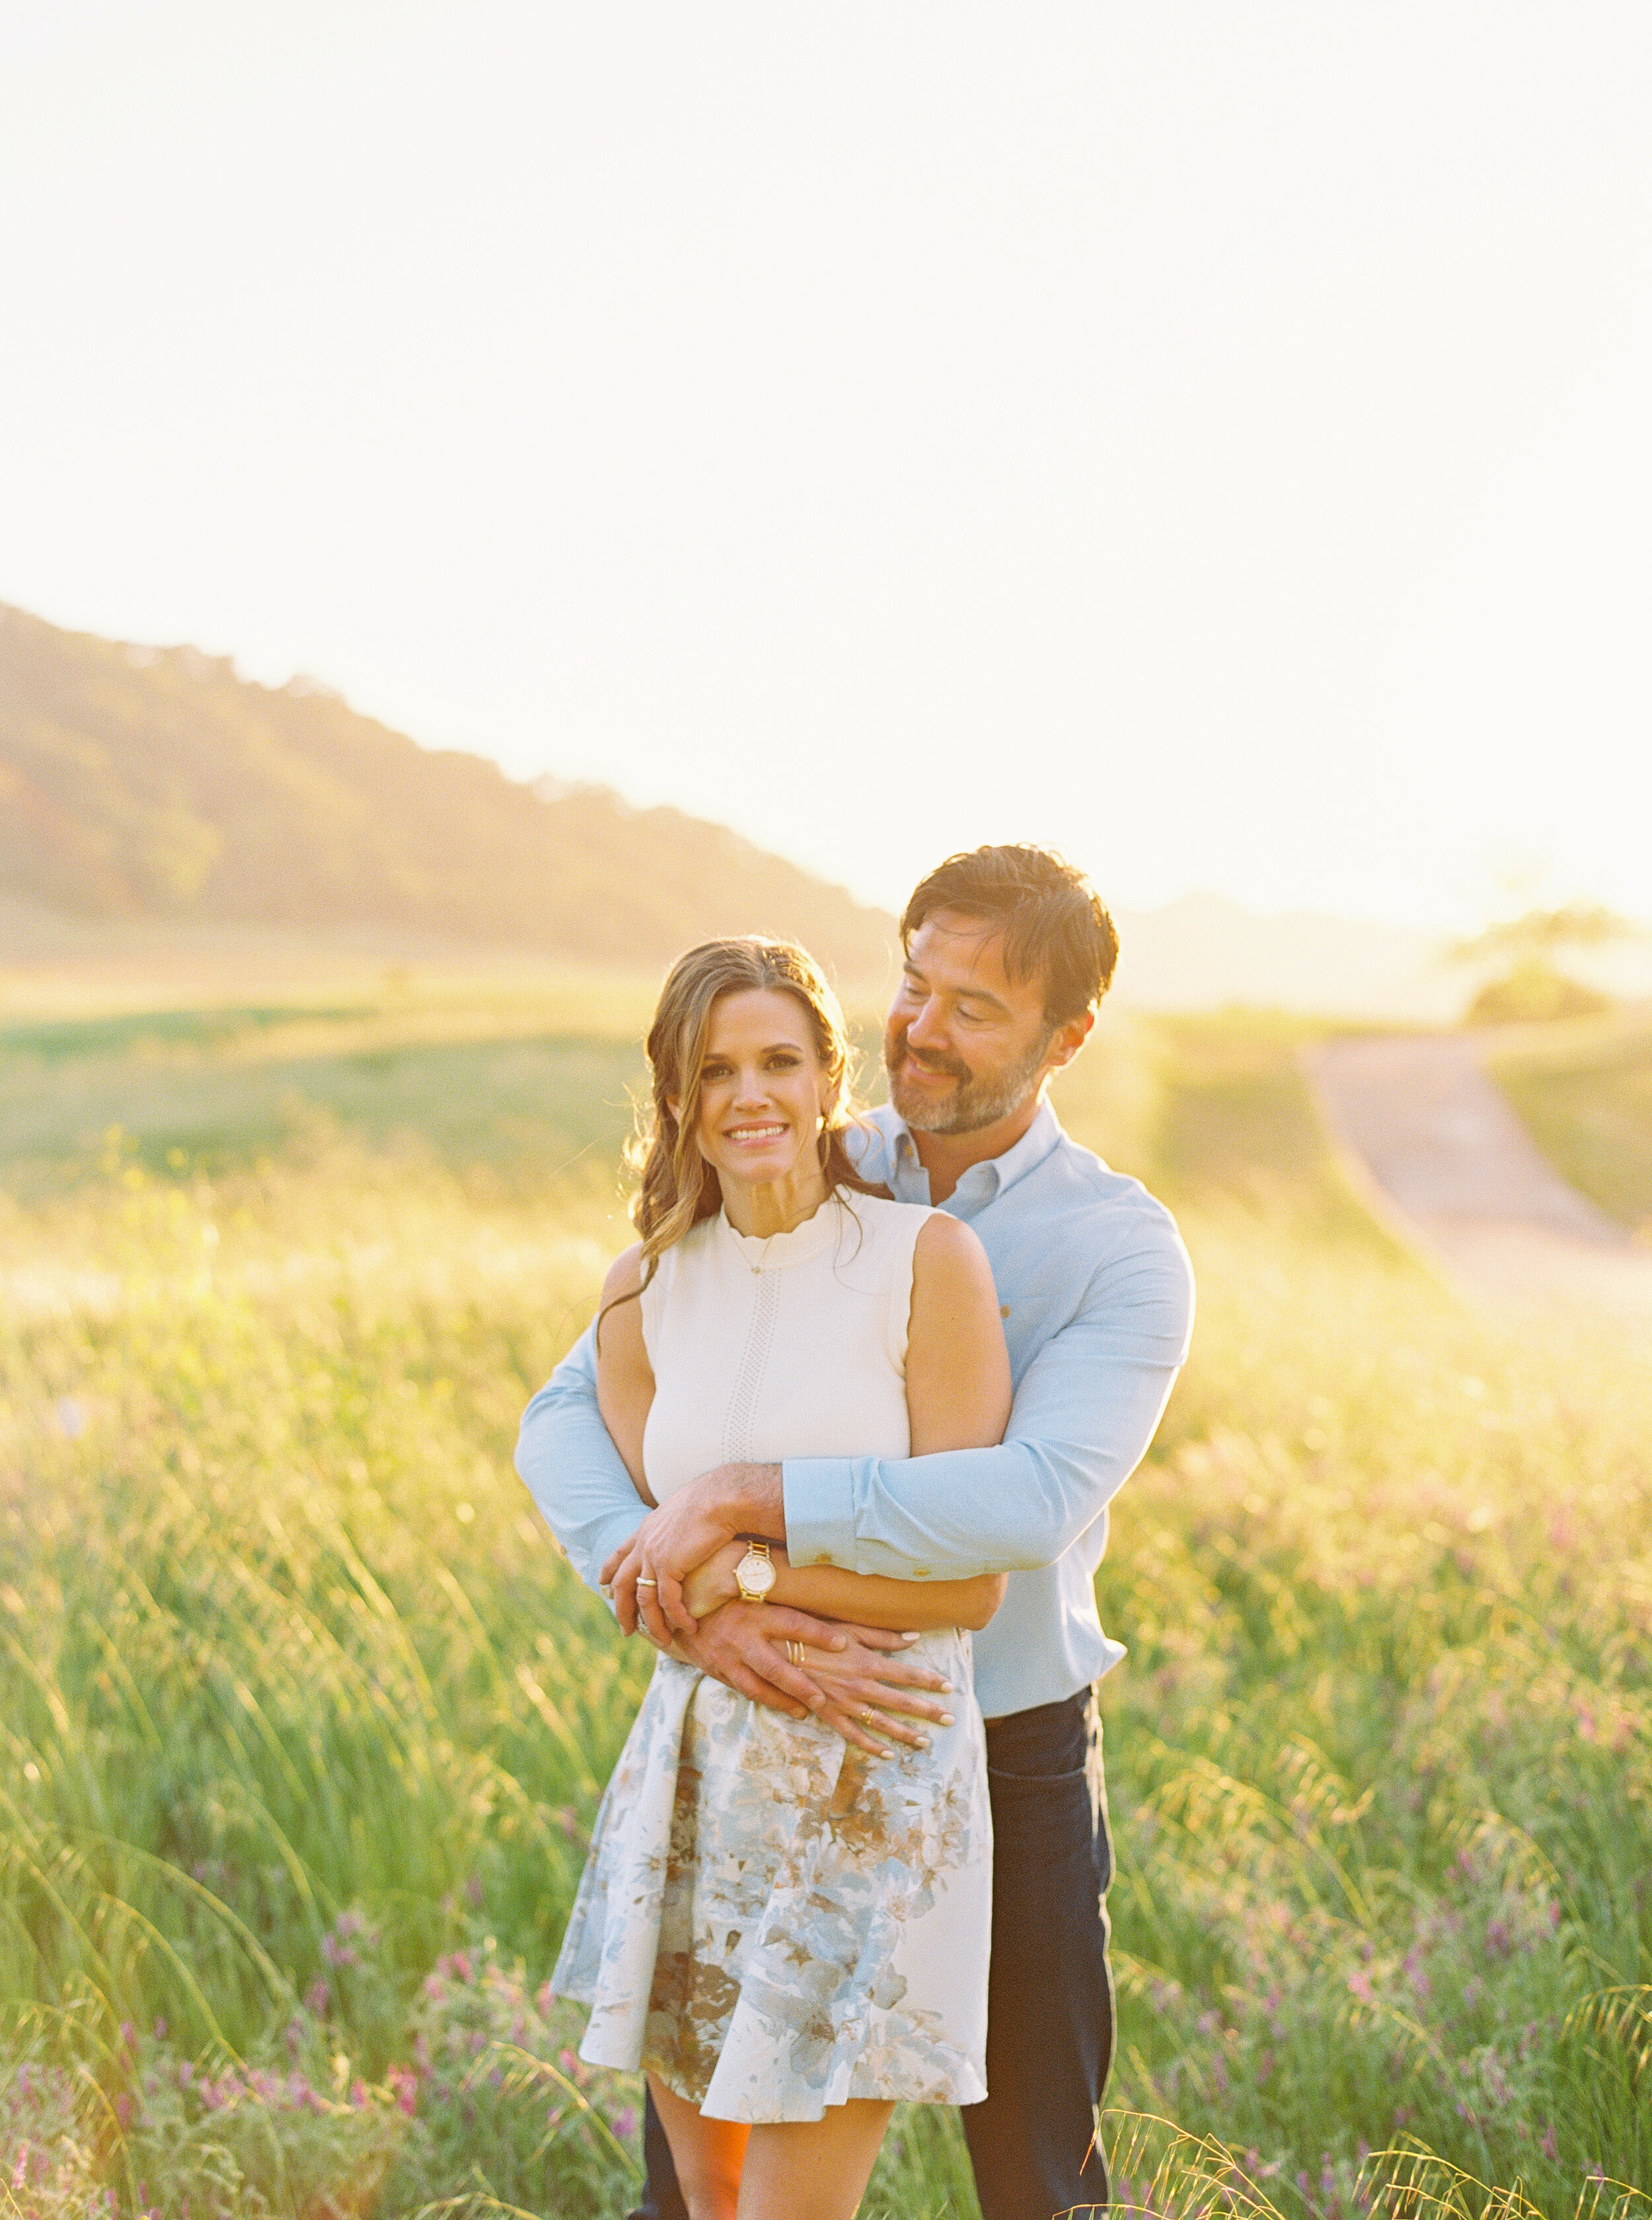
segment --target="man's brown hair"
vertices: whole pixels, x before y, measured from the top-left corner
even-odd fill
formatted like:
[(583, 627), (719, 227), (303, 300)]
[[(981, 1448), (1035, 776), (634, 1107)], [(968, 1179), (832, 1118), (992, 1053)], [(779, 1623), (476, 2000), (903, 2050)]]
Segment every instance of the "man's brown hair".
[(1028, 845), (986, 845), (948, 857), (920, 882), (910, 897), (900, 923), (903, 947), (931, 914), (944, 910), (976, 918), (1002, 934), (1004, 970), (1013, 980), (1042, 980), (1046, 1022), (1054, 1029), (1097, 1005), (1112, 981), (1118, 954), (1117, 936), (1109, 914), (1085, 876), (1054, 851)]

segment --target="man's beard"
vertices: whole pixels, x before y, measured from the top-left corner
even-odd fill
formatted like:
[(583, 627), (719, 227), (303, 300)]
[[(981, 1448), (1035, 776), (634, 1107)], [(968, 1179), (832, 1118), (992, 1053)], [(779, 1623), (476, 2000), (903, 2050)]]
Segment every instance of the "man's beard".
[[(1034, 1088), (1048, 1052), (1052, 1032), (1047, 1034), (1011, 1067), (988, 1075), (972, 1074), (962, 1062), (953, 1057), (921, 1057), (908, 1047), (906, 1034), (888, 1031), (885, 1042), (885, 1063), (892, 1105), (912, 1130), (954, 1135), (977, 1131), (998, 1121), (1019, 1107)], [(902, 1076), (907, 1058), (929, 1070), (952, 1075), (959, 1083), (949, 1099), (939, 1099), (902, 1085)]]

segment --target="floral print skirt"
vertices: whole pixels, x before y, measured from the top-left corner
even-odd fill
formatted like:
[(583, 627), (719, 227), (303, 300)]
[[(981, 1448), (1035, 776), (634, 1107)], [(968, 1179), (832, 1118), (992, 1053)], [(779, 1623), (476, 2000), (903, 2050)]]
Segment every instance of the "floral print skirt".
[(851, 2098), (913, 2099), (968, 2105), (983, 2098), (992, 1843), (982, 1720), (971, 1696), (969, 1634), (950, 1630), (928, 1634), (909, 1651), (944, 1674), (958, 1694), (954, 1727), (930, 1727), (930, 1747), (876, 1760), (812, 1719), (800, 1722), (751, 1702), (683, 1663), (662, 1656), (600, 1808), (591, 1847), (552, 1986), (592, 2008), (580, 2055), (595, 2065), (651, 2071), (709, 2117), (744, 2122), (812, 2120)]

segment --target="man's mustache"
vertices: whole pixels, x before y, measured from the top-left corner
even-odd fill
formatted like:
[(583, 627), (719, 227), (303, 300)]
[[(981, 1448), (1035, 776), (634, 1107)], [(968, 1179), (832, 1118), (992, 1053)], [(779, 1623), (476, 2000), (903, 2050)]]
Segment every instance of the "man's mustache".
[(909, 1059), (926, 1071), (952, 1076), (967, 1082), (971, 1076), (969, 1068), (957, 1059), (933, 1057), (912, 1049), (904, 1033), (896, 1040), (897, 1063)]

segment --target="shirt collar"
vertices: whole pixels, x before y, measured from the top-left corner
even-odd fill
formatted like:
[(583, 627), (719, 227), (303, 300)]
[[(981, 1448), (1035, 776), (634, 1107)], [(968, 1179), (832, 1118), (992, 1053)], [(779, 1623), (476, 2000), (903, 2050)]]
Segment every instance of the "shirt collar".
[[(1052, 1107), (1045, 1100), (1025, 1134), (1001, 1155), (968, 1168), (944, 1207), (957, 1217), (968, 1219), (996, 1199), (1042, 1163), (1064, 1137)], [(927, 1200), (929, 1179), (919, 1161), (915, 1141), (905, 1122), (887, 1105), (876, 1114), (888, 1145), (892, 1189), (900, 1200)]]

